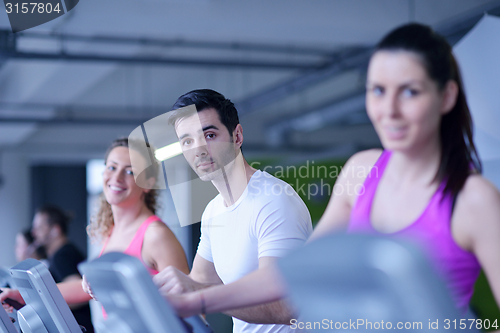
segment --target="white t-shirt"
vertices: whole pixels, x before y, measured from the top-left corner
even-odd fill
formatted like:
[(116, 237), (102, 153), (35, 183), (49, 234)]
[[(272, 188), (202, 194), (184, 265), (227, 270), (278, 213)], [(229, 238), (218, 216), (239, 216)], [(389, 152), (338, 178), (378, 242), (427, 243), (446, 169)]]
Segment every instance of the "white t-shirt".
[[(260, 257), (281, 257), (291, 250), (302, 246), (312, 232), (312, 226), (309, 211), (302, 200), (290, 185), (266, 173), (259, 170), (254, 173), (242, 196), (231, 207), (226, 207), (220, 194), (213, 199), (207, 206), (202, 216), (201, 227), (201, 236), (197, 253), (206, 260), (213, 262), (217, 273), (225, 285), (234, 282), (258, 268)], [(290, 332), (294, 331), (287, 325), (264, 325), (252, 324), (233, 318), (234, 327), (233, 331), (239, 333)]]

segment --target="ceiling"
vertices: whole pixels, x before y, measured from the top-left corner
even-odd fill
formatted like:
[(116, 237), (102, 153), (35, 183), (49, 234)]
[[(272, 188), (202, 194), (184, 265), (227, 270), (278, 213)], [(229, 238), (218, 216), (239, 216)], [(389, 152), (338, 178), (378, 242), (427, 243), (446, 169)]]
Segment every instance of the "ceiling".
[(290, 0), (254, 1), (190, 0), (81, 0), (69, 13), (43, 25), (12, 35), (6, 12), (0, 15), (0, 39), (8, 40), (0, 50), (0, 150), (24, 153), (34, 163), (85, 161), (90, 158), (100, 157), (110, 141), (119, 136), (126, 136), (144, 121), (169, 111), (178, 96), (193, 89), (210, 88), (219, 91), (236, 103), (244, 130), (246, 154), (300, 158), (311, 155), (317, 158), (343, 158), (358, 150), (379, 145), (378, 139), (365, 114), (363, 93), (366, 67), (371, 47), (392, 28), (410, 21), (416, 21), (431, 25), (455, 43), (485, 13), (500, 14), (500, 0), (325, 0), (305, 1)]

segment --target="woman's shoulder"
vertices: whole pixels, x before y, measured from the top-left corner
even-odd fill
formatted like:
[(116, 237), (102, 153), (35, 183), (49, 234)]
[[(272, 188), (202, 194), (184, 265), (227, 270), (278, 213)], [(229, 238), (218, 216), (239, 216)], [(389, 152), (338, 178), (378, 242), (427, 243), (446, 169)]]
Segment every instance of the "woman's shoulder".
[(146, 233), (152, 234), (155, 235), (162, 236), (162, 233), (171, 233), (170, 229), (161, 219), (157, 219), (149, 224), (148, 229), (147, 227)]
[(359, 181), (364, 181), (364, 180), (383, 152), (383, 149), (371, 149), (358, 152), (351, 156), (347, 161), (343, 167), (341, 175), (343, 175), (347, 178), (355, 178)]
[[(471, 174), (467, 179), (462, 189), (459, 194), (458, 200), (463, 204), (472, 208), (476, 207), (481, 209), (493, 204), (500, 205), (500, 193), (494, 184), (493, 184), (483, 176), (479, 174)], [(459, 203), (457, 200), (457, 204)]]
[(148, 227), (145, 232), (144, 241), (145, 246), (147, 244), (153, 248), (160, 247), (164, 246), (165, 242), (169, 243), (176, 238), (170, 228), (161, 220), (157, 220), (150, 223)]
[(346, 165), (350, 164), (351, 165), (368, 167), (369, 168), (373, 166), (376, 162), (383, 152), (383, 150), (381, 149), (368, 149), (370, 150), (366, 150), (358, 152), (354, 154), (350, 157), (346, 163)]
[(500, 193), (496, 187), (484, 177), (478, 174), (473, 174), (468, 177), (461, 191), (459, 192), (453, 214), (454, 233), (460, 244), (467, 249), (471, 249), (478, 239), (484, 238), (484, 233), (489, 234), (493, 233), (497, 234), (500, 230), (500, 226), (498, 222), (500, 219)]

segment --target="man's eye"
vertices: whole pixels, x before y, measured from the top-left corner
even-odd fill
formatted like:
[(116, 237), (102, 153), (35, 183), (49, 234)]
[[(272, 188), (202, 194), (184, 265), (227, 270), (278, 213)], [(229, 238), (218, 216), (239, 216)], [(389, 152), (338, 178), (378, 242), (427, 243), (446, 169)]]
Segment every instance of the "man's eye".
[(193, 142), (192, 141), (191, 139), (187, 139), (183, 141), (182, 144), (183, 145), (189, 145)]
[(133, 175), (133, 171), (132, 170), (128, 170), (125, 172), (129, 175)]
[(205, 137), (208, 139), (212, 139), (215, 138), (215, 134), (213, 133), (208, 133), (208, 135), (207, 133)]
[(108, 170), (112, 171), (116, 169), (115, 168), (114, 166), (108, 166), (107, 169)]

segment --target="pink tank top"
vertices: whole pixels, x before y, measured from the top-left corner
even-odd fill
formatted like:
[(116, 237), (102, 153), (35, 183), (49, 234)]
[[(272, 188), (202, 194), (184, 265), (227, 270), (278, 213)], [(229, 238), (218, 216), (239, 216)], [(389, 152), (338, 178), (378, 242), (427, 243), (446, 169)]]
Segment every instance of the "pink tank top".
[[(137, 231), (129, 245), (123, 253), (139, 258), (146, 268), (151, 275), (155, 275), (159, 273), (158, 271), (152, 268), (148, 267), (142, 258), (142, 249), (144, 238), (146, 231), (150, 224), (156, 221), (161, 221), (160, 218), (155, 215), (152, 215), (144, 221)], [(99, 258), (103, 253), (109, 240), (109, 236), (108, 236), (99, 255)]]
[[(461, 311), (466, 311), (473, 292), (475, 282), (480, 272), (480, 266), (475, 256), (459, 247), (454, 240), (451, 231), (451, 217), (453, 206), (453, 195), (442, 193), (446, 184), (443, 180), (421, 215), (412, 224), (401, 230), (391, 234), (396, 237), (409, 240), (419, 245), (428, 256), (446, 283), (457, 306)], [(359, 232), (379, 234), (372, 226), (370, 219), (370, 214), (374, 197), (378, 184), (391, 157), (391, 151), (384, 151), (370, 171), (364, 183), (365, 191), (359, 195), (351, 211), (348, 233)]]

